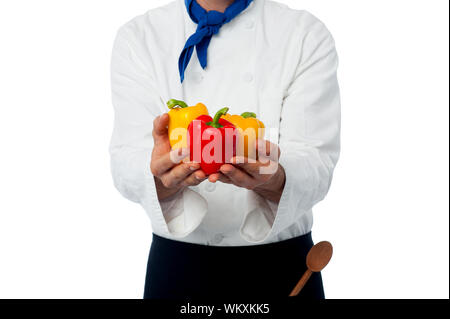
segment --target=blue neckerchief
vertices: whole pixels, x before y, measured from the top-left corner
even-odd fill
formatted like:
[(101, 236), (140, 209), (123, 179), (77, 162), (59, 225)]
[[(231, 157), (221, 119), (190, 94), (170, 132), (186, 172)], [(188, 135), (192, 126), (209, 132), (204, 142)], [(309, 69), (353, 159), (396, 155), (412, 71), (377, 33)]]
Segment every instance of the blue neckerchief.
[(185, 0), (186, 8), (192, 21), (198, 24), (197, 30), (187, 41), (179, 58), (179, 70), (181, 82), (184, 80), (184, 73), (191, 58), (195, 46), (200, 64), (204, 70), (207, 65), (207, 50), (210, 42), (213, 35), (218, 33), (222, 25), (229, 22), (247, 8), (253, 0), (236, 0), (228, 7), (224, 13), (212, 10), (208, 12), (204, 9), (194, 0)]

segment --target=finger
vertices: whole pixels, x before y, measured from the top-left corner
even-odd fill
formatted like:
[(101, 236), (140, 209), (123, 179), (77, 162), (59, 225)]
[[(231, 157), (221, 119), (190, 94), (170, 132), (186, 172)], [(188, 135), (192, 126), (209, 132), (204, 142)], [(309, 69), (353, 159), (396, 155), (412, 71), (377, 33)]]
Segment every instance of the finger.
[(208, 177), (208, 180), (213, 183), (217, 182), (218, 181), (220, 177), (220, 173), (212, 173), (214, 174), (210, 174)]
[(237, 186), (243, 187), (246, 188), (251, 189), (254, 184), (255, 184), (253, 178), (245, 172), (240, 169), (239, 168), (229, 164), (224, 164), (220, 169), (221, 172), (227, 177)]
[(265, 162), (258, 161), (255, 163), (242, 162), (236, 161), (233, 157), (232, 162), (233, 164), (238, 167), (252, 177), (257, 181), (262, 182), (267, 181), (270, 177), (272, 175), (276, 172), (279, 166), (279, 163), (274, 161), (268, 160)]
[(218, 181), (222, 182), (223, 183), (229, 184), (233, 184), (233, 183), (230, 178), (221, 173), (220, 172)]
[(152, 134), (154, 139), (155, 145), (156, 145), (163, 142), (167, 142), (168, 140), (168, 131), (167, 127), (169, 123), (169, 117), (167, 113), (164, 114), (155, 118), (155, 119), (153, 123), (153, 130)]
[(264, 163), (260, 161), (250, 160), (246, 158), (239, 157), (235, 157), (231, 159), (231, 163), (245, 171), (248, 174), (255, 178), (259, 176), (261, 168), (269, 165), (271, 161), (267, 161), (267, 163)]
[(182, 163), (184, 164), (179, 164), (160, 177), (165, 187), (172, 188), (179, 185), (194, 172), (200, 169), (200, 165), (197, 163)]
[(190, 155), (189, 149), (185, 148), (181, 148), (179, 149), (175, 149), (169, 152), (168, 152), (152, 161), (151, 166), (152, 174), (159, 177), (166, 173), (175, 166), (179, 164), (183, 159)]
[(278, 161), (279, 158), (281, 154), (280, 148), (276, 144), (269, 142), (271, 141), (259, 139), (257, 142), (257, 151), (258, 157), (262, 157), (262, 160), (265, 161), (268, 159), (274, 161)]
[(225, 183), (232, 184), (232, 182), (228, 177), (223, 174), (219, 172), (220, 173), (216, 173), (209, 175), (208, 180), (213, 183), (215, 183), (218, 181)]
[(201, 170), (197, 170), (199, 171), (196, 171), (190, 175), (183, 181), (183, 185), (186, 186), (194, 186), (198, 185), (202, 182), (207, 178), (205, 173)]

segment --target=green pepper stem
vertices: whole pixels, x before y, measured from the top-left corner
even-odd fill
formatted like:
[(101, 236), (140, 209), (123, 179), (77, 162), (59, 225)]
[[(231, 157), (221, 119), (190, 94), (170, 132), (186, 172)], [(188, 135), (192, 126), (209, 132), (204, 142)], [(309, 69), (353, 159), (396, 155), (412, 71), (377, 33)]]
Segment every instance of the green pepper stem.
[(224, 127), (220, 124), (219, 123), (219, 119), (229, 111), (229, 108), (227, 107), (225, 107), (221, 109), (215, 114), (213, 121), (211, 122), (205, 123), (208, 125), (215, 128), (219, 128)]
[(173, 99), (172, 99), (167, 102), (167, 105), (170, 110), (171, 109), (176, 108), (174, 107), (187, 108), (188, 106), (184, 101)]
[(240, 115), (244, 118), (255, 118), (257, 117), (255, 113), (251, 112), (245, 112)]

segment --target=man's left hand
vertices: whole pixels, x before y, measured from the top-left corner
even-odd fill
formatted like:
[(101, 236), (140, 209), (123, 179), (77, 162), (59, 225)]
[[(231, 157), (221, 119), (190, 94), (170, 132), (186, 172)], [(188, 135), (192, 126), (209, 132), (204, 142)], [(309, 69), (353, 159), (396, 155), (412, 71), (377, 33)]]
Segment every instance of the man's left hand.
[(230, 164), (225, 164), (221, 166), (220, 173), (216, 173), (209, 176), (209, 181), (214, 183), (218, 181), (225, 183), (231, 184), (254, 191), (265, 198), (277, 203), (279, 202), (284, 188), (286, 178), (284, 169), (278, 162), (280, 155), (280, 150), (278, 146), (266, 140), (258, 140), (257, 147), (258, 160), (253, 160), (243, 157), (233, 157)]

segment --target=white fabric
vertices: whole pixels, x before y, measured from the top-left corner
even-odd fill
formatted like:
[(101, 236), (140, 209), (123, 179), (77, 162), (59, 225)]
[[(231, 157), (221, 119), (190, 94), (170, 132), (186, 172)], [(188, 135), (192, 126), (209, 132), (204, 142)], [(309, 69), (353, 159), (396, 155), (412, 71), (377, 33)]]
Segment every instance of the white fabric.
[[(208, 66), (204, 71), (199, 64), (195, 51), (186, 72), (184, 84), (180, 84), (178, 69), (178, 58), (186, 40), (197, 28), (186, 12), (183, 0), (178, 0), (163, 7), (152, 10), (132, 20), (119, 30), (114, 46), (112, 60), (112, 94), (115, 111), (115, 124), (110, 149), (113, 179), (117, 188), (125, 197), (142, 205), (151, 219), (153, 231), (160, 236), (187, 242), (219, 246), (237, 246), (276, 242), (308, 233), (312, 226), (312, 207), (325, 197), (330, 185), (334, 168), (339, 156), (340, 112), (339, 90), (336, 74), (338, 61), (333, 39), (323, 23), (307, 12), (294, 10), (272, 1), (256, 0), (236, 18), (222, 27), (219, 34), (213, 37), (208, 50)], [(212, 184), (207, 181), (195, 187), (190, 187), (166, 202), (159, 203), (150, 166), (152, 146), (152, 120), (167, 111), (165, 103), (172, 98), (181, 99), (192, 105), (202, 101), (212, 114), (224, 106), (230, 107), (232, 115), (247, 111), (255, 112), (267, 127), (280, 130), (278, 134), (271, 134), (268, 128), (266, 138), (279, 145), (281, 149), (280, 162), (286, 173), (286, 185), (279, 205), (268, 201), (252, 191), (222, 183)]]

